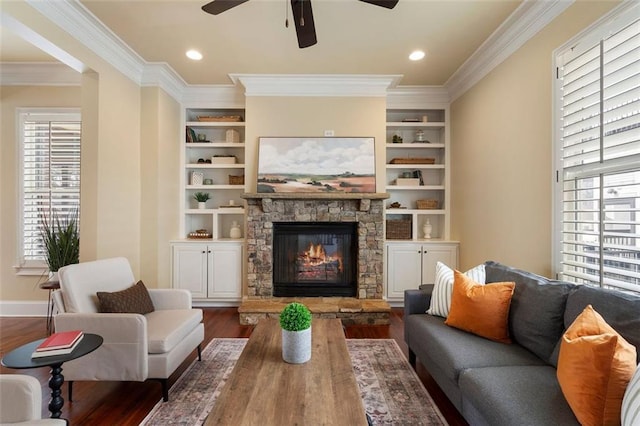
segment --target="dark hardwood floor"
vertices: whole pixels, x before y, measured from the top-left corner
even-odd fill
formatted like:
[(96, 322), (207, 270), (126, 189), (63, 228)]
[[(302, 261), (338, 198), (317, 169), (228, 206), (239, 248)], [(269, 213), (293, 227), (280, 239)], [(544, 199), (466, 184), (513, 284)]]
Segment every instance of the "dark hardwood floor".
[[(73, 402), (66, 401), (67, 395), (66, 385), (62, 386), (65, 402), (61, 416), (69, 420), (70, 425), (138, 425), (161, 398), (161, 388), (159, 382), (153, 381), (144, 382), (74, 382)], [(28, 342), (46, 337), (45, 318), (23, 317), (19, 318), (1, 317), (0, 322), (0, 356)], [(214, 337), (249, 337), (253, 327), (240, 325), (236, 308), (204, 308), (205, 336), (204, 348)], [(401, 309), (393, 309), (390, 326), (346, 326), (346, 338), (394, 338), (407, 357), (407, 348), (403, 338), (403, 313)], [(450, 425), (455, 426), (467, 424), (421, 365), (418, 364), (417, 373)], [(0, 373), (5, 374), (19, 373), (32, 375), (40, 381), (43, 391), (43, 416), (48, 416), (49, 389), (48, 384), (49, 373), (48, 369), (14, 370), (0, 367)], [(195, 351), (178, 369), (170, 378), (171, 386), (196, 357)]]

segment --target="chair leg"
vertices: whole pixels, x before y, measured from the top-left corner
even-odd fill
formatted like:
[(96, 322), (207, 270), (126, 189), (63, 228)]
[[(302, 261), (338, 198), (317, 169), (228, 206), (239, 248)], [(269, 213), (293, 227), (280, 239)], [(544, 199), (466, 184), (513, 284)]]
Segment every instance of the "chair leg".
[(164, 402), (168, 402), (169, 398), (168, 389), (169, 388), (168, 383), (168, 379), (159, 379), (161, 383), (162, 387), (163, 400)]
[(198, 360), (201, 361), (202, 361), (202, 354), (201, 345), (198, 345), (197, 348), (198, 356)]
[(73, 385), (73, 381), (69, 381), (67, 382), (68, 386), (68, 401), (71, 402), (72, 402), (72, 395)]

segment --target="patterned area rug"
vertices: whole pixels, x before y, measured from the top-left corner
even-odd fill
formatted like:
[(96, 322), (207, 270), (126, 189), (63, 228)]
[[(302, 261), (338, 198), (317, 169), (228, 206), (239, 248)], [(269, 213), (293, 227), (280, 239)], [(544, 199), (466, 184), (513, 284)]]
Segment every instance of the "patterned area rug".
[[(360, 388), (365, 408), (375, 425), (448, 425), (439, 410), (393, 339), (347, 339), (347, 345), (351, 358), (357, 382)], [(202, 362), (194, 361), (191, 365), (169, 390), (169, 402), (159, 402), (140, 425), (146, 426), (159, 425), (201, 425), (206, 419), (248, 339), (227, 339), (213, 339), (202, 353)]]

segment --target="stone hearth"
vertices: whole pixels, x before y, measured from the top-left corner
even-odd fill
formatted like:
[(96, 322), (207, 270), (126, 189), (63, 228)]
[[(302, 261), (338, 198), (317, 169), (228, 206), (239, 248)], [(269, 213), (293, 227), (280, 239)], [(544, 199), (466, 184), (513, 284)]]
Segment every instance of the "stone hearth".
[[(388, 323), (390, 307), (383, 299), (384, 237), (384, 211), (383, 200), (388, 198), (388, 194), (332, 194), (261, 193), (242, 195), (247, 201), (247, 225), (246, 229), (247, 265), (247, 286), (243, 302), (239, 310), (242, 324), (254, 323), (255, 318), (264, 317), (279, 312), (287, 301), (295, 299), (273, 298), (273, 222), (358, 222), (358, 237), (357, 298), (311, 298), (309, 303), (314, 302), (315, 310), (313, 314), (345, 318), (361, 317), (357, 320), (351, 319), (348, 323)], [(257, 306), (262, 306), (262, 311), (257, 310)], [(341, 304), (336, 303), (338, 299), (342, 299)], [(368, 308), (375, 305), (375, 309)]]
[(344, 325), (384, 325), (389, 324), (390, 307), (386, 301), (379, 299), (364, 299), (333, 297), (311, 297), (309, 298), (278, 298), (245, 300), (239, 308), (240, 323), (244, 325), (255, 325), (260, 319), (269, 318), (277, 318), (282, 310), (288, 303), (295, 301), (305, 304), (310, 310), (314, 318), (339, 318)]

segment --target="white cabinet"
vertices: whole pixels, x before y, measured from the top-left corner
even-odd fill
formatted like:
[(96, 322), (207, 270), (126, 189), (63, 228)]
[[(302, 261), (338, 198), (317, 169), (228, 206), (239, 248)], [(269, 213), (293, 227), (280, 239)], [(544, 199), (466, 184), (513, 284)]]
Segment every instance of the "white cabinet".
[[(387, 220), (411, 222), (411, 234), (404, 236), (390, 235), (390, 239), (400, 239), (421, 240), (423, 236), (422, 226), (428, 222), (432, 227), (431, 238), (445, 240), (449, 238), (450, 171), (448, 150), (449, 142), (448, 105), (444, 105), (440, 108), (427, 109), (387, 110), (386, 179), (386, 190), (390, 195), (386, 212)], [(399, 203), (400, 208), (392, 208), (391, 203)]]
[(416, 289), (422, 284), (433, 284), (435, 279), (435, 267), (438, 260), (453, 268), (457, 268), (458, 256), (458, 242), (450, 242), (418, 243), (414, 242), (387, 242), (386, 247), (387, 264), (386, 285), (386, 292), (388, 301), (403, 301), (405, 289)]
[(205, 299), (212, 301), (229, 301), (236, 302), (241, 299), (242, 285), (242, 260), (243, 246), (242, 242), (225, 241), (227, 242), (178, 242), (172, 243), (172, 287), (191, 291), (194, 300)]
[[(245, 156), (245, 135), (244, 110), (234, 110), (194, 109), (187, 108), (185, 114), (185, 133), (182, 168), (183, 194), (183, 218), (181, 232), (186, 238), (190, 233), (200, 230), (205, 230), (213, 240), (228, 238), (228, 231), (234, 221), (242, 226), (244, 222), (244, 203), (240, 196), (244, 192)], [(205, 209), (199, 209), (194, 196), (198, 192), (208, 193), (210, 198), (205, 204)], [(227, 121), (206, 121), (208, 120), (229, 120)]]

